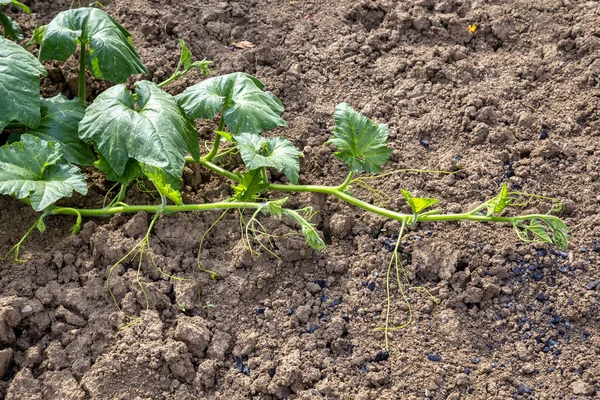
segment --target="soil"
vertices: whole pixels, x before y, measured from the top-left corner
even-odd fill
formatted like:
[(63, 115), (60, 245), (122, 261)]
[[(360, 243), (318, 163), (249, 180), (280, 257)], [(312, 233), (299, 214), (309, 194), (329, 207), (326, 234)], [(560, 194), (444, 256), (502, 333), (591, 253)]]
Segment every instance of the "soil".
[[(600, 141), (600, 4), (595, 1), (553, 0), (421, 0), (412, 2), (328, 0), (244, 0), (233, 2), (210, 0), (115, 0), (104, 8), (129, 30), (154, 82), (171, 75), (179, 57), (177, 39), (182, 37), (196, 56), (213, 60), (213, 75), (242, 71), (258, 76), (283, 102), (288, 127), (276, 130), (304, 150), (301, 183), (338, 184), (347, 171), (324, 143), (332, 134), (334, 105), (345, 101), (376, 121), (389, 124), (393, 155), (385, 172), (414, 168), (451, 170), (461, 164), (459, 174), (398, 173), (373, 182), (379, 194), (358, 190), (359, 197), (406, 211), (399, 189), (442, 199), (441, 208), (454, 213), (495, 195), (504, 181), (513, 190), (560, 198), (566, 206), (562, 217), (572, 229), (571, 245), (565, 253), (546, 245), (520, 243), (509, 226), (462, 223), (421, 224), (403, 238), (402, 255), (413, 287), (422, 285), (441, 302), (436, 306), (425, 290), (407, 290), (413, 323), (391, 335), (389, 353), (384, 352), (384, 334), (373, 329), (384, 325), (386, 301), (385, 277), (396, 224), (320, 195), (296, 195), (289, 202), (292, 207), (311, 205), (319, 211), (314, 220), (329, 245), (321, 252), (312, 251), (295, 235), (275, 240), (274, 256), (263, 250), (258, 257), (245, 248), (237, 216), (229, 212), (207, 236), (201, 252), (202, 267), (218, 271), (222, 279), (214, 280), (197, 269), (196, 257), (201, 236), (220, 214), (214, 213), (162, 216), (150, 239), (155, 261), (164, 273), (189, 279), (181, 282), (160, 273), (145, 256), (140, 275), (149, 298), (149, 308), (136, 281), (137, 262), (126, 262), (113, 270), (109, 285), (123, 312), (116, 307), (105, 285), (110, 267), (133, 247), (147, 229), (150, 217), (144, 213), (86, 221), (80, 234), (71, 236), (72, 217), (48, 217), (46, 234), (35, 233), (23, 246), (24, 263), (0, 261), (0, 398), (12, 399), (506, 399), (580, 399), (600, 396)], [(5, 253), (35, 221), (34, 211), (10, 198), (0, 197), (0, 252)], [(184, 202), (206, 202), (229, 197), (230, 183), (196, 166), (185, 169)], [(48, 63), (49, 77), (43, 80), (44, 93), (73, 95), (77, 63), (73, 60), (64, 64)], [(71, 0), (37, 0), (29, 17), (12, 10), (28, 38), (35, 24), (43, 24), (70, 6)], [(89, 170), (90, 196), (73, 198), (69, 204), (98, 208), (111, 185)], [(392, 293), (392, 324), (406, 323), (410, 311), (400, 295)], [(277, 236), (298, 231), (292, 223), (261, 219)], [(167, 87), (174, 94), (203, 79), (196, 72)], [(141, 188), (131, 187), (126, 202), (149, 203), (156, 201)], [(89, 90), (90, 99), (108, 84), (94, 81)], [(124, 314), (143, 317), (141, 322), (121, 330), (130, 321)], [(250, 41), (254, 48), (239, 49), (232, 42)], [(201, 140), (209, 140), (208, 129), (201, 128)], [(528, 211), (547, 212), (542, 205)]]

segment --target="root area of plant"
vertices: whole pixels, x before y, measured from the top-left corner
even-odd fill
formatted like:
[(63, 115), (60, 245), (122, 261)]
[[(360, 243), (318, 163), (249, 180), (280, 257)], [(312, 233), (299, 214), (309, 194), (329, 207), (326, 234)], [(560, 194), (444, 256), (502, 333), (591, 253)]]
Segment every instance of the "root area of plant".
[[(46, 234), (33, 233), (20, 251), (26, 263), (0, 261), (0, 399), (430, 399), (585, 398), (597, 396), (600, 383), (600, 113), (600, 40), (597, 4), (572, 1), (438, 1), (260, 0), (224, 1), (114, 0), (103, 6), (129, 30), (153, 81), (160, 82), (172, 74), (179, 58), (178, 38), (183, 38), (194, 55), (212, 60), (213, 75), (239, 71), (257, 76), (284, 102), (287, 127), (276, 131), (303, 150), (300, 183), (339, 184), (348, 171), (323, 143), (332, 135), (334, 105), (344, 101), (375, 121), (390, 124), (390, 144), (395, 150), (384, 172), (410, 168), (456, 171), (452, 174), (399, 173), (368, 182), (376, 192), (355, 186), (352, 191), (364, 200), (407, 211), (400, 189), (443, 200), (438, 206), (455, 212), (495, 196), (504, 181), (511, 190), (559, 198), (566, 207), (561, 216), (572, 229), (572, 243), (565, 253), (546, 245), (520, 243), (509, 225), (423, 224), (406, 232), (398, 249), (407, 276), (401, 276), (413, 323), (390, 333), (388, 353), (380, 327), (385, 326), (386, 274), (399, 226), (318, 194), (302, 194), (289, 199), (289, 206), (311, 205), (320, 212), (313, 218), (328, 245), (322, 252), (310, 250), (292, 222), (260, 219), (266, 230), (278, 238), (261, 241), (273, 254), (243, 235), (238, 211), (228, 211), (204, 238), (199, 267), (219, 273), (218, 281), (198, 269), (197, 255), (202, 234), (219, 218), (221, 212), (163, 215), (156, 221), (143, 261), (128, 259), (112, 271), (109, 286), (123, 313), (118, 310), (105, 286), (109, 269), (144, 237), (152, 216), (142, 213), (84, 220), (80, 234), (71, 236), (72, 217), (48, 217)], [(230, 184), (195, 165), (186, 167), (182, 187), (186, 204), (231, 197)], [(0, 254), (9, 250), (37, 218), (30, 208), (6, 197), (0, 197)], [(41, 82), (47, 94), (77, 95), (77, 61), (59, 66), (46, 65), (50, 74)], [(32, 15), (12, 14), (22, 26), (25, 36), (70, 6), (71, 0), (31, 2)], [(390, 326), (406, 323), (409, 308), (392, 277)], [(111, 185), (99, 176), (92, 184), (89, 197), (70, 200), (81, 207), (100, 207)], [(130, 187), (125, 202), (155, 204), (158, 200), (142, 185)], [(204, 78), (199, 71), (167, 86), (173, 95)], [(88, 88), (91, 98), (108, 83), (95, 81)], [(242, 162), (234, 154), (226, 168), (234, 168)], [(124, 314), (143, 317), (140, 323), (131, 324)]]

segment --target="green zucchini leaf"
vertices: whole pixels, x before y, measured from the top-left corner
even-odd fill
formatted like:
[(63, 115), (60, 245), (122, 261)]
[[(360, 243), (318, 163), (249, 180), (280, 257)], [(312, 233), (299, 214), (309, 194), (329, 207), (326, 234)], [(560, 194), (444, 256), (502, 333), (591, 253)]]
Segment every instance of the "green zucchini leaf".
[(338, 150), (334, 154), (341, 160), (349, 166), (350, 171), (372, 173), (381, 171), (382, 166), (387, 162), (392, 153), (392, 149), (387, 147), (388, 127), (386, 124), (375, 125), (372, 121), (351, 108), (348, 104), (343, 103), (336, 106), (334, 116), (335, 122), (334, 137), (327, 142), (336, 146)]
[(46, 71), (39, 61), (30, 53), (20, 46), (1, 36), (0, 37), (0, 132), (10, 122), (15, 120), (31, 128), (36, 128), (40, 122), (40, 75), (46, 75)]
[(418, 214), (435, 204), (437, 204), (440, 200), (432, 198), (425, 198), (413, 197), (410, 191), (402, 190), (402, 195), (403, 195), (414, 214)]
[(117, 85), (103, 92), (86, 110), (85, 115), (79, 126), (80, 138), (86, 141), (92, 141), (98, 153), (102, 155), (117, 176), (123, 176), (130, 157), (144, 164), (162, 169), (176, 179), (181, 177), (185, 161), (185, 155), (188, 150), (195, 159), (199, 159), (199, 149), (196, 128), (192, 121), (188, 120), (181, 109), (175, 102), (172, 96), (158, 88), (155, 84), (147, 81), (141, 81), (136, 84), (137, 92), (137, 104), (131, 91), (124, 85)]
[(263, 91), (264, 86), (258, 79), (243, 73), (233, 73), (208, 79), (188, 88), (182, 93), (176, 97), (178, 103), (185, 111), (188, 118), (193, 120), (197, 118), (210, 119), (222, 111), (225, 124), (234, 135), (244, 132), (256, 134), (286, 125), (285, 121), (280, 116), (284, 110), (280, 101), (272, 93)]
[(76, 166), (71, 165), (63, 158), (60, 144), (49, 142), (33, 136), (26, 134), (22, 136), (21, 141), (0, 147), (0, 194), (11, 195), (19, 199), (29, 198), (31, 206), (37, 211), (41, 211), (61, 198), (72, 196), (74, 190), (84, 195), (87, 193), (87, 185), (84, 177)]
[[(78, 133), (78, 125), (85, 113), (85, 109), (79, 99), (70, 100), (61, 94), (51, 98), (47, 99), (41, 98), (41, 119), (40, 123), (36, 129), (28, 130), (26, 133), (40, 138), (46, 141), (59, 143), (63, 152), (64, 157), (71, 163), (86, 166), (90, 166), (94, 164), (95, 159), (93, 154), (87, 143), (80, 140)], [(11, 141), (13, 136), (20, 137), (21, 135), (11, 135)]]
[(42, 37), (39, 57), (41, 61), (46, 60), (53, 60), (66, 61), (76, 50), (78, 44), (85, 43), (89, 45), (86, 58), (88, 67), (95, 77), (117, 83), (123, 83), (133, 74), (148, 73), (132, 43), (131, 36), (120, 24), (104, 11), (96, 8), (78, 8), (64, 11), (58, 14), (46, 27)]
[(302, 155), (299, 149), (286, 139), (278, 137), (272, 138), (265, 138), (245, 132), (239, 134), (235, 137), (236, 145), (245, 164), (249, 170), (254, 170), (261, 167), (270, 167), (283, 172), (293, 184), (297, 184), (299, 173), (299, 159)]

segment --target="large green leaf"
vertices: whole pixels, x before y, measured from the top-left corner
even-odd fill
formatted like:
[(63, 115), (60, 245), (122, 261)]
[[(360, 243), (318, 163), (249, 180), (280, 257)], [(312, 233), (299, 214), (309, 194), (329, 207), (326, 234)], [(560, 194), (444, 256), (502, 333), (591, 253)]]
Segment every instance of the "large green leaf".
[(36, 128), (40, 122), (40, 75), (46, 75), (46, 71), (37, 59), (31, 54), (20, 46), (5, 38), (0, 35), (0, 132), (10, 122), (15, 120), (31, 128)]
[(286, 125), (285, 121), (280, 117), (283, 111), (283, 107), (280, 101), (272, 93), (263, 91), (264, 86), (258, 79), (243, 73), (233, 73), (207, 79), (186, 89), (182, 94), (176, 96), (178, 103), (185, 111), (188, 118), (193, 119), (200, 118), (209, 119), (222, 112), (226, 125), (233, 134), (238, 134), (242, 132), (259, 133)]
[(61, 198), (71, 196), (74, 190), (84, 195), (88, 192), (85, 178), (80, 172), (78, 168), (68, 163), (62, 156), (60, 144), (45, 141), (33, 136), (24, 134), (20, 142), (0, 147), (0, 194), (12, 195), (19, 199), (23, 199), (29, 197), (31, 205), (36, 211), (41, 211)]
[(44, 140), (49, 141), (58, 142), (61, 146), (64, 156), (68, 162), (80, 165), (93, 165), (95, 159), (93, 154), (87, 143), (80, 140), (78, 133), (78, 125), (85, 113), (85, 109), (79, 99), (68, 100), (62, 93), (52, 98), (46, 99), (41, 99), (41, 121), (39, 126), (35, 129), (27, 131), (27, 133), (38, 137)]
[(4, 31), (4, 35), (18, 41), (22, 40), (23, 38), (20, 27), (14, 20), (5, 14), (0, 10), (0, 25), (2, 25)]
[(192, 121), (188, 120), (171, 95), (161, 90), (153, 83), (146, 81), (137, 82), (137, 106), (132, 92), (124, 85), (117, 85), (105, 91), (87, 108), (85, 116), (78, 126), (81, 139), (93, 142), (97, 150), (118, 176), (123, 175), (128, 161), (131, 157), (141, 163), (160, 168), (175, 178), (181, 177), (185, 161), (185, 155), (188, 150), (194, 158), (199, 159), (199, 149), (196, 128)]
[(348, 104), (343, 103), (336, 106), (334, 116), (335, 122), (334, 137), (327, 142), (333, 144), (339, 149), (334, 153), (337, 157), (349, 166), (350, 171), (374, 173), (381, 171), (381, 167), (385, 164), (392, 154), (392, 149), (387, 147), (388, 128), (386, 124), (375, 125), (372, 121), (351, 108)]
[(118, 83), (125, 82), (131, 75), (141, 73), (146, 74), (148, 73), (132, 43), (130, 34), (120, 24), (104, 11), (96, 8), (80, 8), (61, 12), (46, 26), (42, 38), (40, 50), (40, 60), (53, 60), (66, 61), (76, 50), (78, 44), (85, 43), (89, 45), (87, 55), (87, 64), (94, 77)]
[(299, 158), (302, 154), (299, 149), (286, 139), (278, 137), (266, 139), (260, 136), (244, 132), (239, 134), (235, 137), (236, 145), (245, 164), (250, 171), (262, 167), (271, 167), (283, 172), (293, 184), (297, 184), (299, 172)]

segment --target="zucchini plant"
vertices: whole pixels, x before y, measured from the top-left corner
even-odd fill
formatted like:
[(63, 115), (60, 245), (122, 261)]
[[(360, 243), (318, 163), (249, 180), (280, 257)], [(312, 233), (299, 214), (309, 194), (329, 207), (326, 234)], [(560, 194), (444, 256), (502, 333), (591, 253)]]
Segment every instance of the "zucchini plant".
[[(143, 211), (154, 215), (146, 236), (119, 262), (149, 252), (149, 239), (153, 226), (160, 215), (181, 212), (221, 210), (252, 210), (245, 228), (246, 237), (254, 236), (263, 248), (269, 250), (257, 237), (269, 234), (257, 220), (260, 213), (278, 218), (290, 218), (297, 223), (309, 246), (319, 251), (326, 246), (310, 219), (314, 213), (310, 206), (298, 210), (285, 207), (287, 197), (272, 196), (276, 192), (288, 193), (311, 192), (334, 196), (353, 206), (400, 222), (401, 227), (388, 271), (387, 285), (394, 264), (399, 278), (399, 244), (405, 230), (421, 222), (466, 221), (509, 224), (523, 241), (550, 243), (561, 249), (567, 249), (569, 228), (553, 214), (521, 214), (511, 211), (527, 194), (512, 192), (503, 184), (498, 195), (463, 213), (445, 213), (432, 208), (440, 200), (415, 196), (405, 189), (400, 192), (412, 212), (407, 213), (366, 202), (353, 195), (353, 188), (365, 185), (363, 174), (379, 174), (391, 155), (387, 125), (375, 123), (345, 103), (339, 104), (334, 113), (335, 129), (327, 144), (335, 148), (335, 156), (348, 166), (348, 175), (332, 186), (298, 184), (302, 153), (293, 143), (282, 137), (263, 137), (261, 133), (287, 125), (282, 118), (283, 105), (257, 78), (241, 72), (206, 78), (173, 97), (161, 88), (194, 68), (208, 74), (208, 60), (192, 62), (192, 55), (182, 40), (180, 61), (173, 75), (160, 85), (144, 80), (136, 82), (133, 91), (123, 83), (132, 75), (147, 73), (127, 31), (104, 11), (92, 7), (64, 11), (39, 32), (40, 60), (67, 60), (79, 48), (80, 69), (78, 98), (70, 100), (61, 95), (47, 99), (40, 98), (40, 76), (47, 74), (40, 61), (15, 43), (0, 36), (0, 130), (10, 134), (6, 145), (0, 147), (0, 194), (13, 196), (31, 205), (41, 216), (11, 251), (17, 260), (24, 239), (36, 228), (43, 232), (45, 218), (54, 215), (71, 215), (75, 217), (73, 233), (77, 233), (84, 218), (99, 217)], [(226, 201), (185, 205), (179, 189), (185, 163), (200, 165), (232, 182), (231, 196)], [(74, 191), (86, 195), (86, 178), (78, 166), (94, 166), (121, 188), (104, 207), (94, 209), (70, 207), (67, 199)], [(149, 179), (159, 193), (160, 204), (125, 204), (126, 189), (137, 179)], [(102, 93), (88, 106), (85, 101), (86, 66), (94, 77), (118, 83)], [(196, 119), (217, 120), (211, 149), (202, 154), (195, 123)], [(231, 170), (219, 162), (226, 154), (238, 153), (245, 167)], [(288, 178), (289, 184), (271, 183), (268, 169), (278, 170)], [(392, 329), (386, 323), (385, 332)]]

